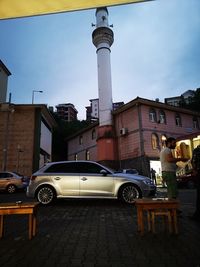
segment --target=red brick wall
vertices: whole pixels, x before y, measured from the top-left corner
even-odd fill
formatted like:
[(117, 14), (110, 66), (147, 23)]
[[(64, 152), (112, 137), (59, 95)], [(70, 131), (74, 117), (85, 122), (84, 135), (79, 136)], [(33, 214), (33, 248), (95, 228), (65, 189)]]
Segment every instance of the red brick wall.
[[(7, 159), (7, 170), (12, 171), (17, 171), (25, 175), (30, 175), (32, 172), (33, 148), (34, 132), (34, 109), (22, 109), (15, 106), (14, 112), (10, 112), (8, 126), (7, 138), (8, 142)], [(3, 163), (3, 156), (2, 151), (4, 147), (5, 142), (5, 138), (4, 134), (6, 125), (7, 117), (7, 112), (0, 112), (0, 162)], [(2, 171), (2, 165), (1, 163), (0, 168)]]

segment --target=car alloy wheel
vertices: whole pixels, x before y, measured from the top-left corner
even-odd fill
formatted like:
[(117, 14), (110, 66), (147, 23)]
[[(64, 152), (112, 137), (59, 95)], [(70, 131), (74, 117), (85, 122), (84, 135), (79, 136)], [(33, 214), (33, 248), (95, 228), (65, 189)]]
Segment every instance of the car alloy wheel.
[(124, 186), (122, 189), (121, 194), (121, 198), (123, 202), (130, 204), (134, 203), (135, 199), (138, 199), (140, 195), (138, 189), (133, 185), (129, 185), (131, 184)]
[(15, 185), (8, 185), (7, 190), (7, 192), (11, 194), (15, 192), (16, 190), (16, 189)]
[(53, 202), (55, 196), (54, 191), (51, 187), (47, 186), (44, 186), (40, 188), (37, 193), (37, 198), (39, 202), (45, 205), (50, 204), (52, 202)]

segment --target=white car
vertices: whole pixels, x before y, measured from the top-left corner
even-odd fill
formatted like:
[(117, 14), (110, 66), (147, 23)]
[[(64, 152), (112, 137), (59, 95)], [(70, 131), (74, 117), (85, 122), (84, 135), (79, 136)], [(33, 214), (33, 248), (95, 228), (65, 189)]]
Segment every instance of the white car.
[(122, 169), (121, 173), (122, 171), (122, 173), (131, 174), (139, 174), (138, 170), (134, 169)]
[(30, 182), (27, 188), (27, 197), (37, 198), (38, 201), (43, 204), (48, 204), (57, 198), (118, 198), (127, 203), (134, 203), (135, 199), (155, 194), (156, 190), (156, 187), (149, 177), (132, 174), (128, 174), (116, 172), (96, 162), (90, 161), (64, 161), (62, 162), (56, 162), (48, 163), (43, 167), (32, 175), (30, 179)]

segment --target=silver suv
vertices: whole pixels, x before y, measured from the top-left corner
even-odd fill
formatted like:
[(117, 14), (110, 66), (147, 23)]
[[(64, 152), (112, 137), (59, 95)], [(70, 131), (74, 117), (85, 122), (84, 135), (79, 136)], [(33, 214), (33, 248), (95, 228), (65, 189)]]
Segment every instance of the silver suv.
[(127, 174), (116, 172), (98, 163), (91, 161), (65, 161), (61, 162), (56, 162), (48, 163), (32, 175), (30, 181), (29, 185), (27, 188), (27, 197), (37, 198), (38, 201), (43, 204), (48, 204), (57, 198), (118, 198), (127, 203), (133, 203), (136, 198), (146, 197), (150, 195), (154, 195), (156, 191), (156, 187), (150, 178), (133, 174)]

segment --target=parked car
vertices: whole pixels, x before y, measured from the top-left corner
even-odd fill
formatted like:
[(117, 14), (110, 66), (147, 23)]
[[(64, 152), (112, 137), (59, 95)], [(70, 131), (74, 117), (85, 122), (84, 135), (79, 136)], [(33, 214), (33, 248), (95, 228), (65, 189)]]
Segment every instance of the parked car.
[(122, 169), (121, 171), (122, 173), (133, 174), (139, 174), (138, 170), (134, 169)]
[(26, 182), (26, 178), (24, 176), (17, 173), (16, 172), (4, 171), (5, 172), (0, 172), (0, 190), (3, 190), (9, 192), (7, 193), (12, 193), (16, 192), (16, 190), (20, 189), (24, 189), (29, 184)]
[(25, 190), (26, 189), (30, 181), (30, 176), (23, 176), (22, 178), (24, 186)]
[(118, 198), (127, 203), (133, 203), (135, 199), (155, 194), (156, 188), (153, 182), (147, 177), (131, 174), (127, 174), (116, 172), (98, 163), (91, 161), (67, 161), (63, 162), (56, 162), (48, 163), (43, 167), (31, 176), (29, 185), (27, 188), (27, 197), (37, 198), (38, 201), (43, 204), (50, 204), (54, 199), (59, 198)]

